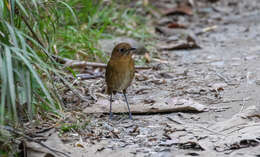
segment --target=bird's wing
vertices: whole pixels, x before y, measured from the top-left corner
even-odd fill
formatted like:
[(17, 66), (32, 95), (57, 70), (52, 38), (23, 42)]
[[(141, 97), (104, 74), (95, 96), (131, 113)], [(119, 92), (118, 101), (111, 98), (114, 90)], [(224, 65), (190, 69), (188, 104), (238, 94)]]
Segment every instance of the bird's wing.
[(108, 94), (111, 94), (113, 92), (112, 89), (109, 85), (111, 85), (114, 83), (112, 82), (113, 80), (112, 76), (113, 78), (113, 67), (110, 61), (109, 61), (106, 68), (105, 77), (106, 82), (107, 86), (107, 90)]

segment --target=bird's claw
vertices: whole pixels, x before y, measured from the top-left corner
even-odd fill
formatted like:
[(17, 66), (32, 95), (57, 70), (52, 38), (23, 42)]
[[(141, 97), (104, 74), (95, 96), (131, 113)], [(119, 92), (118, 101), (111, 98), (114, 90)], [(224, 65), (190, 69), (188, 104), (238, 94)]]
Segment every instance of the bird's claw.
[(110, 111), (109, 119), (111, 120), (113, 117), (112, 111), (111, 113)]
[(129, 114), (129, 119), (132, 120), (133, 120), (132, 115), (133, 114)]

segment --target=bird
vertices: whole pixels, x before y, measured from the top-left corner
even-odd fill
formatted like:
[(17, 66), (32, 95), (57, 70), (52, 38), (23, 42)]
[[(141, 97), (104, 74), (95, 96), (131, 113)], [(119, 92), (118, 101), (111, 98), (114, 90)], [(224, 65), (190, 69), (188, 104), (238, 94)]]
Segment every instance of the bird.
[(107, 64), (105, 75), (105, 79), (107, 86), (107, 92), (110, 96), (110, 102), (109, 119), (112, 119), (113, 114), (112, 111), (112, 97), (118, 92), (122, 92), (124, 96), (127, 106), (129, 114), (129, 118), (132, 119), (132, 115), (127, 98), (126, 93), (127, 88), (130, 86), (132, 81), (134, 77), (135, 70), (134, 59), (132, 58), (133, 54), (136, 49), (136, 48), (132, 47), (129, 43), (123, 42), (118, 44), (113, 48), (111, 56), (109, 61)]

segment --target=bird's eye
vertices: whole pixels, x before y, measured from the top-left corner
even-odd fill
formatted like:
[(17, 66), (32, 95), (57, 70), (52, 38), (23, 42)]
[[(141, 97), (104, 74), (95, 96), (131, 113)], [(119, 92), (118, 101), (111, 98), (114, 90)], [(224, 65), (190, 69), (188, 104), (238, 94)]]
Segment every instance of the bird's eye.
[(119, 52), (124, 53), (125, 51), (125, 49), (124, 48), (120, 48), (119, 51)]

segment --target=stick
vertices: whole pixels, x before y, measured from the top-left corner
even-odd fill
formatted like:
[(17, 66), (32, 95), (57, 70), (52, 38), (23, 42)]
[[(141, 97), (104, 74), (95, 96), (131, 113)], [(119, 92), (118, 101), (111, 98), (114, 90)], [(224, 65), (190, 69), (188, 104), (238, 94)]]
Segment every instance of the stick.
[(74, 61), (72, 60), (70, 61), (66, 63), (65, 62), (65, 67), (76, 68), (76, 67), (80, 67), (91, 66), (101, 68), (106, 68), (106, 64), (93, 62), (81, 61)]
[[(106, 64), (102, 63), (91, 62), (83, 61), (70, 61), (66, 63), (65, 62), (65, 67), (75, 68), (80, 67), (90, 66), (100, 68), (106, 68)], [(147, 69), (151, 69), (153, 67), (140, 66), (136, 66), (135, 69), (143, 70)]]
[(78, 78), (81, 80), (90, 79), (95, 79), (100, 77), (104, 77), (103, 76), (102, 74), (95, 74), (97, 75), (93, 74), (95, 75), (87, 74), (80, 74), (76, 75), (77, 77)]
[[(65, 64), (65, 67), (75, 68), (80, 67), (90, 66), (100, 68), (106, 68), (106, 64), (102, 63), (92, 62), (83, 61), (73, 60), (69, 59), (54, 55), (51, 56), (57, 61), (57, 62), (61, 64)], [(141, 66), (136, 66), (135, 69), (143, 70), (147, 69), (151, 69), (153, 67)]]

